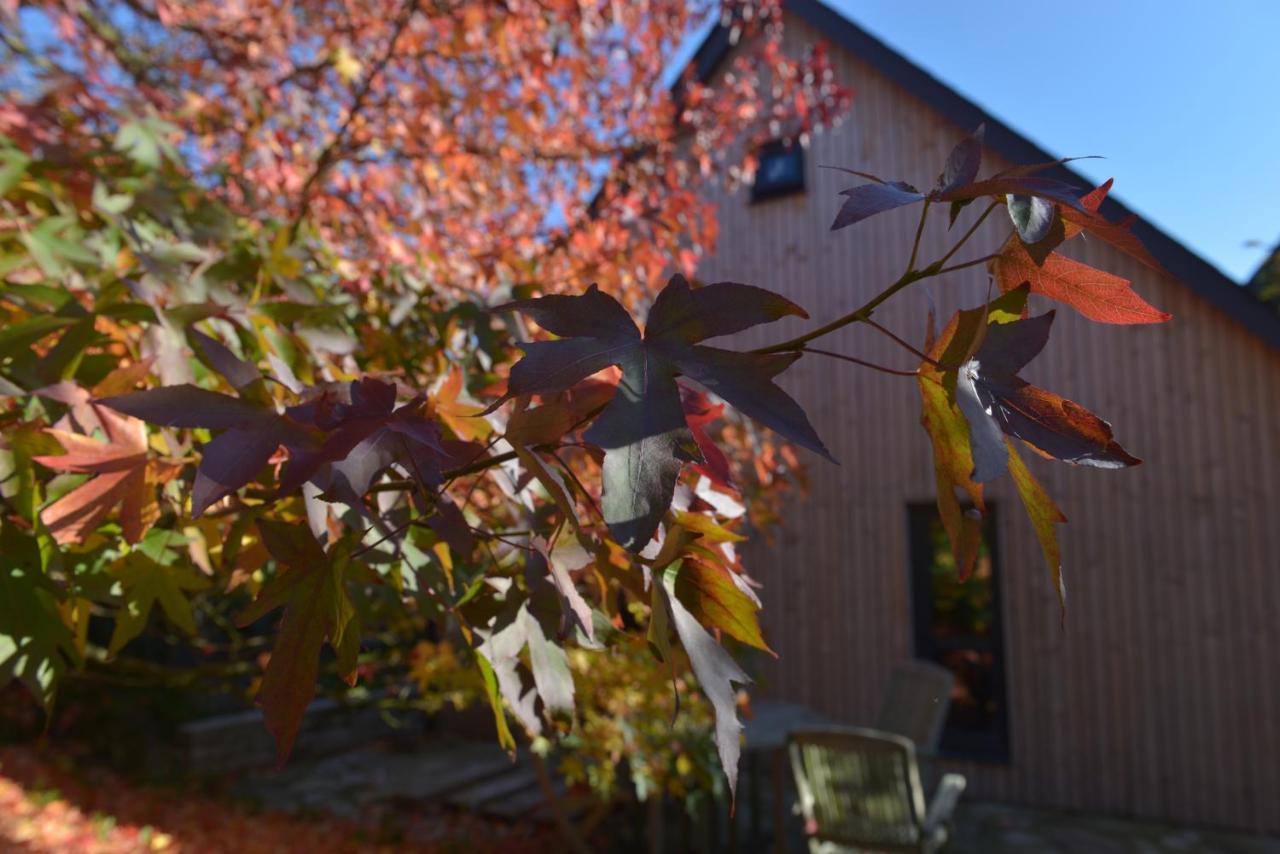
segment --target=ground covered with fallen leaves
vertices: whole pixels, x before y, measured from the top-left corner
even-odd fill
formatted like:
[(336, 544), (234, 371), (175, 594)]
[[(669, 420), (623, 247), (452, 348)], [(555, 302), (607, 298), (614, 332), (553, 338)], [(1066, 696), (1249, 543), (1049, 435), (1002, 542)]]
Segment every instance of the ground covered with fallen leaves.
[(390, 817), (385, 813), (357, 821), (321, 816), (302, 816), (256, 810), (252, 806), (176, 788), (135, 785), (103, 769), (78, 763), (67, 755), (27, 746), (0, 746), (0, 850), (30, 852), (93, 852), (97, 854), (154, 851), (177, 852), (317, 852), (394, 851), (417, 852), (549, 852), (558, 849), (552, 832), (527, 825), (490, 822), (465, 814), (404, 812)]

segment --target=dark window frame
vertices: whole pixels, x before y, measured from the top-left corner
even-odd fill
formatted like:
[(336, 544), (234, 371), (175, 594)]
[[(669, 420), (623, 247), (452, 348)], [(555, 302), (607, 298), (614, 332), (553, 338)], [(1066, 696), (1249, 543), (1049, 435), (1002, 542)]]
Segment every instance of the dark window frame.
[(1001, 591), (1002, 568), (1000, 560), (996, 521), (998, 517), (994, 503), (988, 501), (982, 534), (991, 559), (991, 593), (992, 629), (987, 637), (963, 636), (940, 638), (933, 631), (933, 595), (931, 573), (933, 551), (929, 528), (938, 513), (934, 502), (910, 502), (907, 508), (908, 546), (914, 655), (918, 658), (942, 664), (942, 654), (959, 650), (972, 650), (990, 654), (992, 658), (992, 692), (998, 704), (991, 728), (984, 730), (972, 730), (944, 725), (938, 755), (951, 758), (1001, 763), (1011, 762), (1010, 719), (1008, 701), (1008, 683), (1003, 632), (1004, 618)]
[[(758, 153), (758, 164), (751, 190), (750, 200), (752, 204), (793, 195), (805, 194), (807, 180), (806, 173), (805, 148), (795, 141), (790, 142), (780, 139), (775, 139), (762, 146)], [(798, 178), (792, 182), (762, 186), (761, 179), (764, 174), (766, 158), (783, 154), (796, 157), (799, 161)]]

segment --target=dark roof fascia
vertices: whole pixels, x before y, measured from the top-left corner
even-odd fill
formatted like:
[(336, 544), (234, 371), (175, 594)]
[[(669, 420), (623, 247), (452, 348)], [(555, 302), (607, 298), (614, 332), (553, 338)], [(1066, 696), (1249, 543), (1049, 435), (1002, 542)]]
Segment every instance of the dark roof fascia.
[[(818, 0), (785, 0), (785, 7), (837, 45), (868, 64), (960, 128), (971, 130), (985, 123), (985, 145), (1015, 163), (1049, 162), (1058, 159), (839, 13)], [(1280, 349), (1280, 312), (1263, 302), (1248, 289), (1236, 283), (1210, 263), (1143, 218), (1137, 215), (1132, 230), (1167, 273), (1270, 345)], [(719, 26), (708, 35), (693, 58), (699, 79), (706, 80), (728, 51), (728, 33)], [(1083, 187), (1092, 187), (1092, 182), (1074, 170), (1062, 164), (1040, 173)], [(1113, 221), (1133, 216), (1134, 212), (1113, 196), (1108, 196), (1100, 212)]]

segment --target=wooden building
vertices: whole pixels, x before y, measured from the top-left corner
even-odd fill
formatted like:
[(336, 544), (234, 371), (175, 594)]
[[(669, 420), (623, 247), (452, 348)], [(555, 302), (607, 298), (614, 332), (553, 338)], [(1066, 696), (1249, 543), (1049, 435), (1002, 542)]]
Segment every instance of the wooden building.
[[(1071, 521), (1060, 529), (1068, 599), (1066, 628), (1034, 532), (1008, 480), (994, 484), (989, 557), (971, 588), (957, 589), (931, 531), (934, 474), (914, 381), (814, 357), (804, 358), (783, 381), (805, 407), (840, 466), (809, 457), (810, 495), (797, 505), (773, 546), (754, 546), (747, 565), (766, 586), (764, 626), (780, 660), (761, 662), (758, 694), (798, 701), (851, 724), (872, 721), (892, 665), (911, 656), (943, 658), (961, 673), (946, 739), (946, 767), (969, 777), (969, 797), (1277, 832), (1280, 819), (1280, 316), (1157, 228), (1142, 221), (1134, 229), (1168, 272), (1161, 276), (1100, 241), (1077, 237), (1063, 251), (1093, 266), (1130, 278), (1143, 298), (1174, 315), (1168, 324), (1117, 327), (1092, 323), (1062, 306), (1047, 350), (1024, 373), (1030, 380), (1086, 405), (1113, 423), (1119, 440), (1146, 463), (1133, 469), (1106, 471), (1028, 460)], [(986, 171), (1055, 158), (817, 0), (787, 3), (786, 48), (792, 52), (826, 39), (839, 80), (856, 92), (852, 113), (840, 127), (815, 136), (798, 166), (804, 181), (791, 191), (753, 202), (750, 187), (720, 198), (720, 243), (698, 275), (760, 284), (788, 295), (821, 320), (850, 311), (896, 278), (905, 265), (919, 210), (902, 208), (835, 233), (828, 230), (852, 177), (818, 166), (844, 165), (928, 188), (954, 142), (986, 122)], [(988, 286), (982, 266), (906, 289), (876, 314), (881, 323), (918, 342), (922, 336), (929, 289), (944, 321), (954, 308), (979, 304)], [(824, 347), (896, 367), (914, 368), (912, 357), (866, 327), (853, 326), (823, 340)], [(1009, 232), (1008, 218), (992, 216), (956, 262), (994, 250)], [(733, 49), (717, 30), (693, 60), (709, 74)], [(923, 235), (922, 259), (935, 259), (950, 245), (943, 215)], [(766, 328), (751, 341), (774, 342), (809, 327), (789, 321)], [(1114, 220), (1128, 212), (1114, 199), (1102, 211)], [(1088, 188), (1088, 181), (1060, 167), (1056, 175)], [(1036, 313), (1054, 306), (1033, 296)]]

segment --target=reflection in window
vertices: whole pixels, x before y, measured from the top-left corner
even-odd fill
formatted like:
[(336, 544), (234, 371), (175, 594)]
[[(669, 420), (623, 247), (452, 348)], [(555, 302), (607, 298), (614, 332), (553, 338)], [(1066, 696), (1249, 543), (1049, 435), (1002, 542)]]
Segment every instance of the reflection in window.
[(956, 682), (939, 749), (946, 755), (988, 759), (1008, 759), (1008, 720), (1000, 616), (997, 556), (994, 549), (995, 511), (990, 507), (977, 562), (969, 578), (961, 582), (944, 527), (933, 504), (909, 506), (915, 656), (940, 663), (955, 674)]
[(752, 187), (751, 198), (753, 202), (805, 191), (804, 150), (798, 143), (788, 144), (779, 140), (767, 144), (761, 149), (754, 183)]

